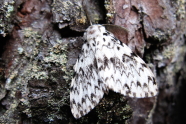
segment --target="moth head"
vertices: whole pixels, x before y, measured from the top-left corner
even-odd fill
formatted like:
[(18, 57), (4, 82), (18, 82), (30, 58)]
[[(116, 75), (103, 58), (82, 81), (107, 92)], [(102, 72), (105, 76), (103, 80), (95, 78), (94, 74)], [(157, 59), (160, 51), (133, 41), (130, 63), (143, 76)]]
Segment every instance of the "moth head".
[(97, 24), (96, 25), (92, 25), (87, 28), (84, 34), (84, 39), (87, 39), (89, 41), (90, 40), (94, 40), (92, 39), (97, 38), (102, 37), (103, 33), (107, 31), (106, 30), (104, 26)]

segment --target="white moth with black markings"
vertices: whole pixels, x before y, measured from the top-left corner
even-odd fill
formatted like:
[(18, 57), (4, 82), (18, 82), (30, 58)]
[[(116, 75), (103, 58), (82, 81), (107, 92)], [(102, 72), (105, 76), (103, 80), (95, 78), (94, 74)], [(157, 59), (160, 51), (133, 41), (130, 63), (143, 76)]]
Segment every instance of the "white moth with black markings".
[(79, 118), (86, 114), (96, 106), (99, 102), (105, 93), (106, 93), (110, 90), (123, 94), (125, 96), (134, 97), (138, 98), (151, 97), (156, 95), (158, 90), (156, 82), (153, 74), (149, 68), (141, 58), (134, 53), (132, 51), (130, 48), (116, 38), (113, 34), (106, 30), (104, 26), (100, 25), (93, 25), (88, 28), (84, 34), (85, 43), (82, 47), (81, 53), (74, 67), (75, 74), (72, 80), (71, 84), (70, 101), (70, 105), (72, 113), (75, 118)]

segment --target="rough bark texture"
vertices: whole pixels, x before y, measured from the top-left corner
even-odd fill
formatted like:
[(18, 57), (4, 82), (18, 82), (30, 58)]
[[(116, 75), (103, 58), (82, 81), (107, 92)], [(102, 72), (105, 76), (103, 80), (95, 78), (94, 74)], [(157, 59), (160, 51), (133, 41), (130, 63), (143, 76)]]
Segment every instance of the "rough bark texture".
[[(107, 0), (103, 1), (95, 0), (60, 0), (1, 0), (0, 3), (0, 61), (0, 122), (5, 121), (27, 124), (44, 123), (99, 123), (119, 123), (142, 124), (146, 123), (163, 124), (173, 124), (186, 123), (185, 118), (185, 110), (186, 70), (185, 61), (186, 63), (186, 33), (185, 0), (179, 0), (172, 1), (164, 0)], [(93, 23), (109, 23), (125, 27), (128, 31), (127, 37), (123, 40), (129, 47), (146, 61), (152, 69), (155, 75), (159, 88), (159, 92), (158, 97), (141, 99), (126, 98), (119, 94), (111, 92), (103, 98), (98, 106), (87, 115), (77, 120), (71, 115), (69, 99), (70, 83), (73, 73), (73, 67), (80, 51), (82, 44), (83, 31), (88, 27), (89, 23), (86, 17), (86, 13)], [(119, 33), (118, 37), (123, 38)]]

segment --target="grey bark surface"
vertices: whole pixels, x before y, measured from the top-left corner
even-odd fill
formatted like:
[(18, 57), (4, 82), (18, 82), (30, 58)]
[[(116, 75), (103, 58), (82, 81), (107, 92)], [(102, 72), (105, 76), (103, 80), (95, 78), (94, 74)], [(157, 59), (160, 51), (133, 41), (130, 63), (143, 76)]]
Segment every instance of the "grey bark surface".
[[(163, 0), (165, 1), (155, 0), (151, 1), (145, 0), (107, 0), (103, 1), (93, 0), (59, 0), (2, 0), (0, 3), (0, 89), (0, 122), (11, 122), (27, 124), (44, 123), (65, 123), (69, 124), (80, 123), (117, 123), (140, 124), (175, 124), (186, 123), (185, 118), (185, 109), (186, 71), (186, 19), (185, 6), (186, 2), (182, 0), (173, 1)], [(85, 116), (77, 120), (72, 115), (70, 109), (69, 97), (70, 93), (70, 85), (73, 73), (73, 67), (79, 55), (83, 41), (83, 33), (89, 25), (86, 14), (94, 24), (114, 24), (126, 28), (128, 31), (127, 37), (122, 38), (121, 34), (116, 31), (115, 35), (130, 47), (131, 49), (145, 60), (154, 72), (159, 89), (159, 93), (156, 97), (143, 99), (127, 98), (110, 90), (109, 94), (105, 94), (98, 106)]]

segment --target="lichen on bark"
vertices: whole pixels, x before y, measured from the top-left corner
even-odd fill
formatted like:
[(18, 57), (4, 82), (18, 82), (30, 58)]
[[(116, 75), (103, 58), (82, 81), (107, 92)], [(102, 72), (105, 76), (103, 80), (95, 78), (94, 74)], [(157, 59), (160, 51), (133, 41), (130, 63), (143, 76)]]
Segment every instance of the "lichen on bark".
[(0, 19), (0, 35), (1, 35), (5, 37), (6, 35), (12, 31), (13, 26), (12, 21), (13, 21), (11, 17), (12, 17), (13, 14), (15, 14), (14, 9), (14, 5), (15, 1), (13, 0), (3, 0), (1, 1), (0, 2), (0, 16), (1, 14)]

